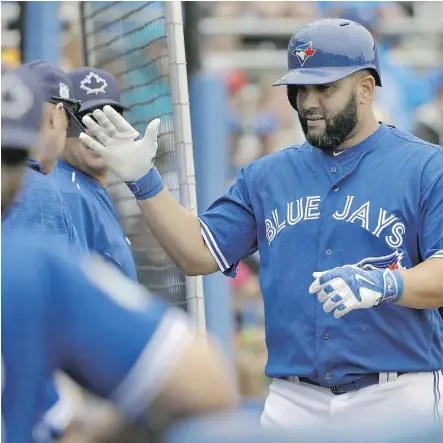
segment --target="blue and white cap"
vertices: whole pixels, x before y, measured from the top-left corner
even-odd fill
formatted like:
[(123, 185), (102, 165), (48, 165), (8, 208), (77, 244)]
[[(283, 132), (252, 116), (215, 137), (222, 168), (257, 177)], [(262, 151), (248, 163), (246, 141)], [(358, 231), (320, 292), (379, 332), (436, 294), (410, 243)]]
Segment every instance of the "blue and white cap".
[(38, 148), (43, 114), (43, 106), (47, 93), (36, 75), (30, 75), (29, 73), (17, 70), (11, 70), (2, 66), (1, 79), (1, 142), (2, 148), (15, 148), (23, 150), (33, 150)]
[(67, 73), (73, 85), (73, 97), (81, 101), (82, 105), (79, 112), (84, 113), (102, 107), (106, 105), (110, 105), (120, 112), (129, 109), (121, 103), (119, 87), (117, 80), (112, 74), (104, 70), (92, 67), (83, 67)]

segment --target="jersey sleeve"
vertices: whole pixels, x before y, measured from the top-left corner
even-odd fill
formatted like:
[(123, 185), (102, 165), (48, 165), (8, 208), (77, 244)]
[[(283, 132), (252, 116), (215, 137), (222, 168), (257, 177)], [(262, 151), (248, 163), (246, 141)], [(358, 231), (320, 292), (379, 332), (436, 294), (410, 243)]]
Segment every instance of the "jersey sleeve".
[(256, 220), (247, 187), (248, 173), (243, 168), (239, 173), (236, 182), (225, 195), (214, 202), (209, 209), (200, 215), (201, 232), (205, 242), (221, 271), (228, 276), (235, 277), (237, 264), (243, 258), (257, 251), (257, 235)]
[(53, 336), (49, 338), (55, 343), (53, 350), (58, 365), (76, 381), (94, 394), (111, 399), (130, 419), (135, 419), (156, 395), (180, 356), (186, 339), (187, 321), (184, 313), (170, 309), (161, 301), (154, 299), (140, 286), (132, 282), (100, 258), (85, 258), (83, 269), (60, 262), (54, 265), (60, 278), (53, 281), (51, 307), (53, 328)]
[(424, 260), (431, 258), (443, 258), (443, 172), (426, 186), (422, 193), (419, 226), (419, 237), (420, 253)]

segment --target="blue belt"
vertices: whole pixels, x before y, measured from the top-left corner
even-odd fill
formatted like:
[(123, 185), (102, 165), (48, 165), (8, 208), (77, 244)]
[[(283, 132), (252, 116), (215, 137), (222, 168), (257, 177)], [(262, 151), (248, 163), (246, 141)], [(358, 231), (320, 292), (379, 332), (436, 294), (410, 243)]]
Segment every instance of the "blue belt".
[[(358, 379), (354, 381), (330, 387), (326, 387), (335, 395), (341, 395), (350, 392), (355, 391), (379, 383), (379, 376), (378, 372), (373, 374), (369, 374)], [(281, 377), (287, 381), (294, 381), (295, 378), (300, 382), (322, 387), (320, 383), (314, 381), (308, 378), (304, 377)], [(406, 374), (406, 372), (398, 372), (396, 377)]]

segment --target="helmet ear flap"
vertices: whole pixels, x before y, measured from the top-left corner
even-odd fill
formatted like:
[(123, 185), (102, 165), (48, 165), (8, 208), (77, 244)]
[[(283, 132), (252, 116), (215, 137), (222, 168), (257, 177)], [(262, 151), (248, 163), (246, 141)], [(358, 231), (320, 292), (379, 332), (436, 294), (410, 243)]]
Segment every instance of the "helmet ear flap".
[(287, 85), (287, 94), (289, 102), (290, 103), (294, 110), (298, 112), (297, 107), (297, 97), (298, 87), (295, 85)]

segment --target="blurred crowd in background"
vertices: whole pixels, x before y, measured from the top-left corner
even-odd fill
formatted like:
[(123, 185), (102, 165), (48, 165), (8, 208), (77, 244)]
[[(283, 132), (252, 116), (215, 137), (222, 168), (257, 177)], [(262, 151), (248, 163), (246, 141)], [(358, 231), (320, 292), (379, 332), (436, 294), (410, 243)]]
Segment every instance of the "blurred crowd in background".
[[(291, 34), (308, 22), (324, 17), (341, 17), (359, 22), (372, 32), (378, 43), (383, 86), (377, 93), (376, 110), (379, 120), (414, 134), (433, 143), (443, 144), (443, 2), (296, 2), (262, 1), (218, 2), (200, 2), (201, 16), (199, 27), (202, 45), (200, 49), (202, 69), (219, 73), (225, 80), (229, 110), (227, 123), (229, 131), (230, 183), (243, 165), (270, 153), (303, 142), (304, 138), (296, 114), (288, 104), (285, 89), (270, 86), (286, 69), (286, 50)], [(267, 381), (263, 373), (266, 357), (263, 308), (258, 277), (259, 257), (255, 255), (240, 263), (238, 277), (231, 284), (240, 390), (245, 396), (261, 397), (267, 392)], [(62, 2), (61, 11), (65, 31), (62, 67), (67, 70), (83, 65), (78, 2)], [(132, 120), (137, 122), (139, 131), (144, 130), (144, 120), (150, 119), (139, 106)], [(137, 89), (132, 89), (122, 93), (135, 96), (126, 99), (137, 101)], [(170, 110), (166, 109), (165, 114), (170, 117)]]

